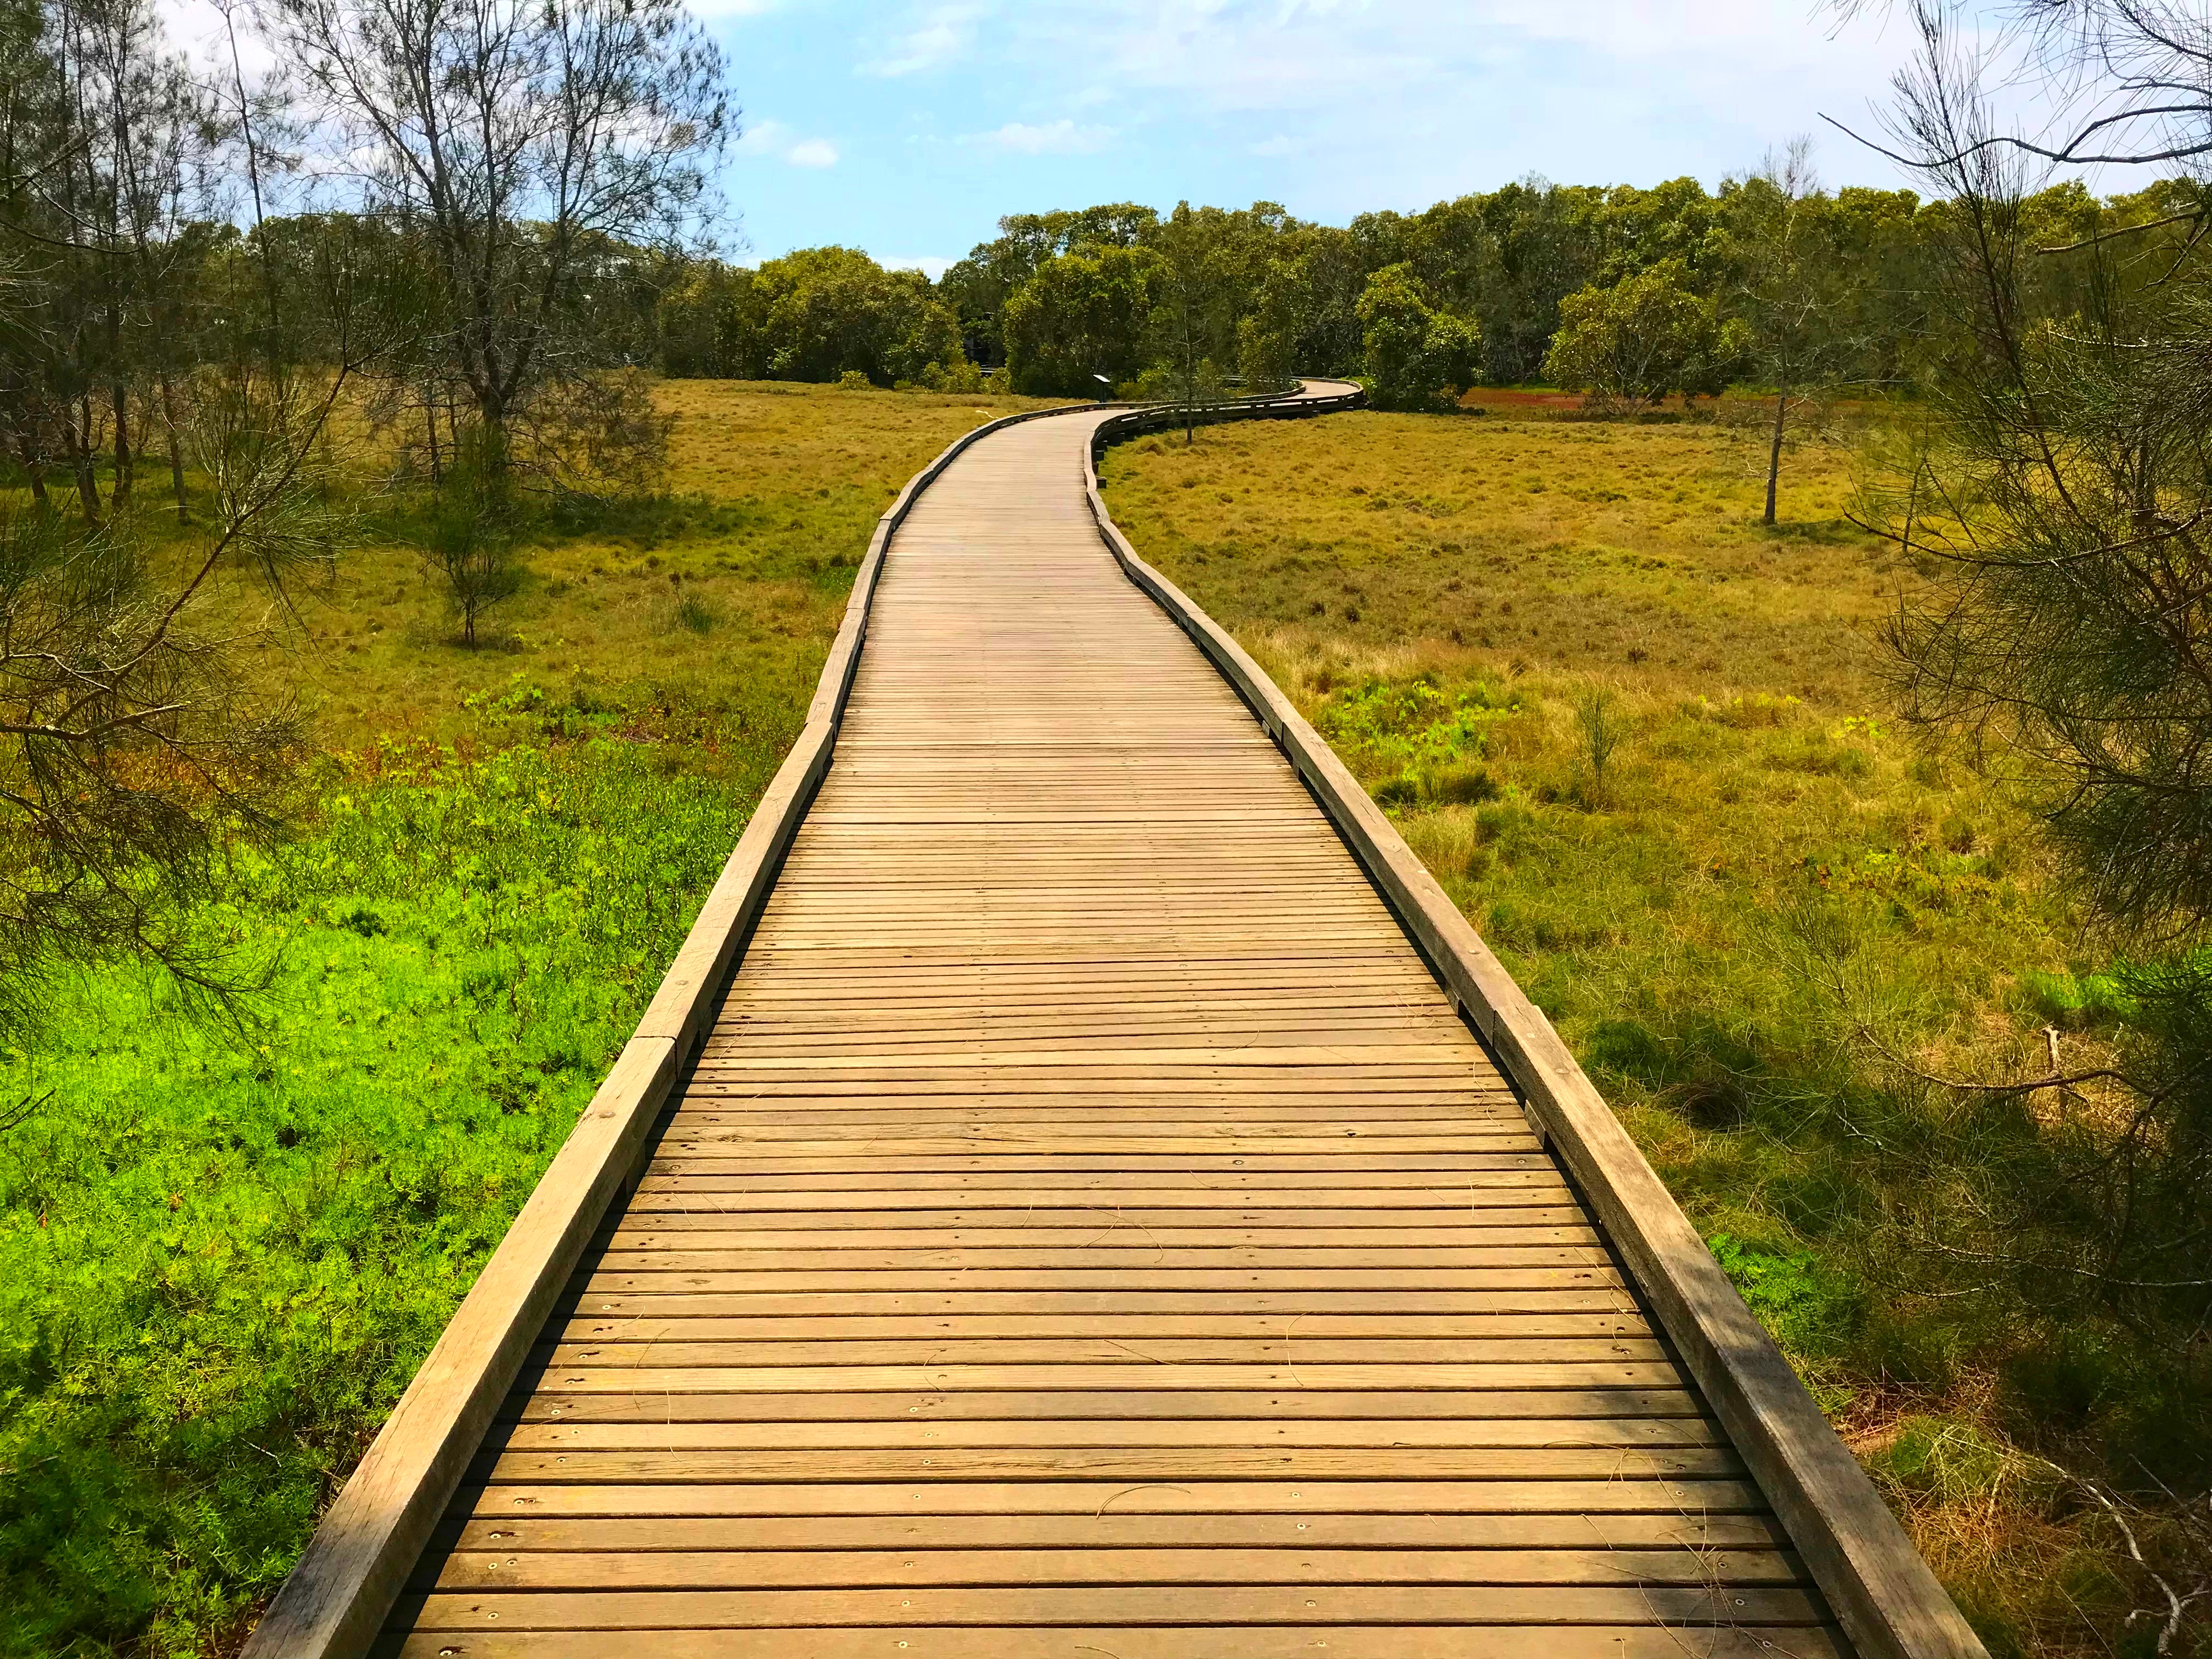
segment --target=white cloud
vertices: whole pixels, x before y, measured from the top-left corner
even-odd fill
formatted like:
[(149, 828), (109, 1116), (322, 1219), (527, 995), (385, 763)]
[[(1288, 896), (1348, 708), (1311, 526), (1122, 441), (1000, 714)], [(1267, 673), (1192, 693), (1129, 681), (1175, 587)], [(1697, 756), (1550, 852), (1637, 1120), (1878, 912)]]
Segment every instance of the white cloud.
[(733, 146), (738, 152), (750, 154), (775, 154), (793, 139), (792, 130), (784, 124), (772, 118), (763, 118), (748, 123)]
[(1032, 155), (1095, 154), (1114, 136), (1111, 128), (1079, 126), (1072, 118), (1064, 118), (1041, 125), (1012, 121), (991, 132), (970, 135), (964, 142), (992, 146), (1012, 153)]
[(945, 270), (956, 261), (949, 256), (886, 256), (878, 258), (877, 263), (886, 270), (913, 270), (921, 271), (933, 283), (942, 277)]
[(1256, 157), (1269, 158), (1285, 157), (1304, 153), (1311, 146), (1305, 141), (1279, 133), (1249, 146), (1248, 153)]
[(895, 40), (884, 55), (861, 62), (860, 73), (890, 78), (903, 77), (933, 70), (968, 57), (973, 40), (975, 24), (990, 9), (975, 0), (954, 0), (953, 3), (936, 4), (921, 15), (914, 27)]
[(1466, 113), (1516, 101), (1529, 87), (1573, 84), (1594, 67), (1612, 70), (1651, 100), (1717, 100), (1716, 108), (1799, 94), (1808, 68), (1825, 83), (1878, 95), (1902, 49), (1901, 31), (1864, 21), (1834, 33), (1802, 4), (1763, 0), (957, 0), (916, 8), (890, 47), (863, 68), (878, 75), (909, 75), (959, 61), (964, 70), (1070, 107), (1073, 101), (1161, 92), (1217, 112), (1279, 112), (1310, 119), (1351, 114), (1376, 128), (1375, 112), (1451, 97)]
[(840, 151), (831, 142), (820, 138), (799, 139), (792, 127), (775, 118), (763, 118), (749, 124), (733, 148), (740, 154), (775, 157), (794, 166), (819, 168), (834, 166), (840, 158)]

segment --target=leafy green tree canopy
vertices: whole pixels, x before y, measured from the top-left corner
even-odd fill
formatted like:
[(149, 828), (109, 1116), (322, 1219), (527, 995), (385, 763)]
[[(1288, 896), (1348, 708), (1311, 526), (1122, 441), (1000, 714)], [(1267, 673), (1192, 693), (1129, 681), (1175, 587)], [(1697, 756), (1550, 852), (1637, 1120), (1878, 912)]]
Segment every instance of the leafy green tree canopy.
[(1717, 395), (1749, 345), (1748, 331), (1739, 319), (1723, 320), (1717, 301), (1693, 291), (1686, 264), (1672, 258), (1624, 278), (1612, 288), (1587, 287), (1560, 302), (1560, 327), (1545, 359), (1547, 375), (1561, 386), (1628, 402), (1658, 403), (1672, 393)]
[(1097, 375), (1104, 374), (1115, 386), (1135, 379), (1146, 367), (1145, 343), (1168, 276), (1166, 263), (1150, 249), (1109, 246), (1057, 256), (1045, 262), (1008, 301), (1003, 315), (1008, 366), (1016, 390), (1031, 395), (1095, 396), (1101, 389)]
[(1408, 264), (1387, 266), (1370, 276), (1355, 309), (1362, 331), (1365, 369), (1372, 382), (1370, 395), (1377, 408), (1402, 410), (1437, 410), (1454, 406), (1460, 393), (1480, 379), (1480, 331), (1474, 322), (1437, 307)]
[(858, 250), (831, 246), (799, 251), (762, 264), (749, 286), (769, 379), (831, 381), (848, 371), (859, 371), (880, 386), (915, 379), (932, 362), (943, 364), (961, 354), (957, 319), (932, 294), (927, 279), (917, 272), (885, 270)]

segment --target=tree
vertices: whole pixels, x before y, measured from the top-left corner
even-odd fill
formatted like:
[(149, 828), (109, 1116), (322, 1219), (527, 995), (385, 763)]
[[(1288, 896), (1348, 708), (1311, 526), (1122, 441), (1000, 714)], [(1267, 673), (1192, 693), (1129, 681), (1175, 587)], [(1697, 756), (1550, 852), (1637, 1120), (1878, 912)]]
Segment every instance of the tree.
[(1811, 167), (1809, 141), (1800, 137), (1727, 197), (1728, 217), (1741, 268), (1733, 300), (1747, 329), (1745, 362), (1772, 392), (1775, 407), (1770, 436), (1764, 520), (1770, 527), (1777, 522), (1778, 482), (1789, 415), (1793, 406), (1834, 384), (1854, 354), (1845, 326), (1841, 264), (1820, 222), (1828, 203)]
[(1223, 270), (1224, 252), (1205, 222), (1183, 201), (1149, 239), (1149, 245), (1160, 257), (1157, 305), (1150, 322), (1154, 355), (1166, 372), (1163, 378), (1182, 411), (1187, 447), (1194, 441), (1195, 411), (1201, 404), (1218, 399), (1223, 392), (1218, 364), (1229, 358), (1236, 339), (1237, 319)]
[(486, 465), (503, 471), (515, 457), (509, 430), (519, 408), (549, 384), (596, 367), (587, 281), (605, 249), (679, 246), (697, 237), (709, 209), (708, 170), (732, 130), (720, 52), (676, 0), (269, 0), (275, 44), (310, 88), (314, 109), (337, 138), (343, 164), (358, 169), (368, 206), (421, 232), (441, 285), (447, 350), (486, 432)]
[(888, 271), (860, 251), (831, 246), (799, 251), (761, 265), (746, 285), (746, 317), (757, 341), (752, 354), (768, 378), (826, 382), (854, 370), (881, 386), (918, 380), (932, 362), (941, 366), (961, 359), (959, 325), (951, 311), (934, 296), (926, 276), (911, 270)]
[(1611, 288), (1587, 287), (1561, 302), (1561, 325), (1545, 359), (1546, 374), (1564, 389), (1591, 391), (1605, 399), (1656, 404), (1674, 392), (1712, 395), (1722, 390), (1748, 344), (1748, 331), (1738, 320), (1722, 321), (1716, 301), (1690, 291), (1686, 265), (1671, 258), (1626, 277)]
[(1047, 259), (1085, 247), (1137, 247), (1158, 222), (1154, 209), (1131, 202), (1036, 215), (1006, 215), (999, 221), (1000, 237), (973, 248), (968, 257), (949, 268), (939, 283), (939, 292), (960, 319), (965, 351), (977, 362), (998, 368), (1007, 362), (1003, 316), (1007, 301)]
[(1350, 373), (1358, 368), (1362, 345), (1355, 307), (1366, 279), (1357, 246), (1348, 231), (1328, 227), (1301, 225), (1287, 229), (1271, 253), (1238, 325), (1238, 362), (1248, 380), (1276, 380), (1297, 372)]
[(1008, 367), (1016, 389), (1030, 395), (1088, 396), (1099, 392), (1098, 374), (1116, 385), (1136, 379), (1146, 366), (1147, 341), (1166, 271), (1160, 256), (1148, 249), (1097, 246), (1087, 251), (1058, 255), (1044, 262), (1007, 301), (1004, 319)]
[(459, 624), (461, 645), (472, 651), (479, 645), (479, 625), (486, 614), (519, 592), (524, 572), (516, 549), (514, 527), (495, 477), (488, 476), (481, 431), (471, 434), (447, 475), (416, 546), (424, 564), (444, 585), (451, 610)]
[(149, 0), (55, 0), (0, 11), (0, 242), (15, 253), (26, 328), (0, 347), (0, 397), (9, 438), (40, 500), (46, 500), (45, 467), (58, 460), (76, 476), (78, 507), (89, 523), (102, 514), (97, 476), (100, 449), (108, 450), (113, 507), (127, 507), (149, 428), (159, 426), (179, 517), (186, 508), (179, 446), (181, 351), (212, 234), (205, 220), (216, 206), (210, 166), (222, 134), (213, 106), (180, 58), (167, 52)]
[[(2199, 646), (2212, 629), (2212, 565), (2201, 528), (2212, 521), (2212, 407), (2204, 371), (2212, 362), (2212, 264), (2198, 256), (2193, 228), (2148, 204), (2052, 222), (2050, 200), (2026, 190), (2021, 159), (2044, 147), (2000, 143), (1969, 63), (1953, 47), (1947, 16), (1921, 5), (1922, 60), (1903, 82), (1898, 121), (1918, 164), (1947, 196), (1939, 300), (1945, 349), (1927, 383), (1933, 419), (1875, 524), (1947, 574), (1893, 630), (1917, 716), (1929, 723), (2003, 733), (2046, 769), (2046, 815), (2059, 843), (2110, 916), (2148, 934), (2191, 933), (2212, 925), (2212, 670)], [(2181, 140), (2166, 131), (2158, 155)], [(2200, 114), (2212, 142), (2212, 106)]]
[(752, 272), (708, 260), (685, 261), (680, 274), (661, 291), (656, 301), (655, 325), (659, 367), (664, 373), (674, 377), (757, 375), (761, 370), (744, 356), (753, 307), (750, 291)]
[(1474, 310), (1484, 335), (1486, 376), (1494, 384), (1514, 384), (1536, 379), (1557, 326), (1560, 301), (1591, 280), (1599, 257), (1590, 209), (1600, 193), (1587, 187), (1562, 186), (1535, 178), (1504, 187), (1480, 201), (1489, 264), (1477, 289)]
[(1408, 264), (1384, 267), (1370, 276), (1355, 311), (1362, 329), (1366, 372), (1372, 378), (1371, 396), (1376, 407), (1387, 410), (1432, 410), (1454, 408), (1462, 392), (1478, 380), (1480, 335), (1476, 325), (1435, 307)]
[(288, 617), (289, 584), (333, 557), (337, 527), (325, 507), (325, 441), (331, 412), (362, 360), (343, 348), (333, 373), (317, 388), (250, 371), (205, 389), (183, 437), (208, 486), (204, 526), (182, 562), (149, 560), (126, 520), (90, 526), (35, 507), (0, 512), (0, 1031), (16, 1036), (36, 1024), (38, 984), (56, 962), (132, 955), (163, 966), (185, 990), (223, 1002), (253, 982), (253, 969), (193, 922), (192, 905), (219, 890), (236, 852), (276, 839), (304, 750), (300, 726), (287, 702), (251, 691), (240, 658), (272, 629), (207, 631), (199, 620), (223, 580), (257, 580)]

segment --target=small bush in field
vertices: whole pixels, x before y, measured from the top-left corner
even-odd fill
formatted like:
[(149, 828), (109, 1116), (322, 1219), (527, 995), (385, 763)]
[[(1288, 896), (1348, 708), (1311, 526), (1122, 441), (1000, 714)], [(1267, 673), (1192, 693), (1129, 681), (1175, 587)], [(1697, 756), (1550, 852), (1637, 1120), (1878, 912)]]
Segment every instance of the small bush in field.
[(1499, 793), (1498, 786), (1487, 769), (1479, 766), (1457, 765), (1443, 769), (1431, 779), (1429, 798), (1441, 805), (1470, 805), (1496, 799)]

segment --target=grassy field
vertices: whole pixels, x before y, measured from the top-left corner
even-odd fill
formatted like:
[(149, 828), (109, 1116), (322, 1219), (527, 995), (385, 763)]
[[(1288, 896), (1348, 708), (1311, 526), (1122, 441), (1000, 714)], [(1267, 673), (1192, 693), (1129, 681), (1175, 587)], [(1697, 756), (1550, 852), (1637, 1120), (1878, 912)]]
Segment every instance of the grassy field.
[[(2146, 1501), (2145, 1550), (2187, 1588), (2186, 1540), (2158, 1485), (2200, 1492), (2212, 1473), (2203, 1344), (2112, 1317), (2088, 1286), (2038, 1281), (2005, 1264), (2008, 1226), (2064, 1224), (2037, 1111), (2014, 1097), (1963, 1096), (1915, 1076), (2035, 1076), (2055, 1026), (2070, 1061), (2095, 1056), (2114, 1012), (2100, 1002), (2100, 957), (2001, 775), (1915, 746), (1897, 730), (1877, 636), (1909, 572), (1846, 522), (1853, 465), (1843, 445), (1808, 442), (1787, 458), (1780, 526), (1761, 526), (1764, 444), (1746, 425), (1560, 421), (1535, 404), (1457, 419), (1369, 414), (1206, 431), (1194, 449), (1158, 437), (1114, 452), (1105, 470), (1109, 504), (1139, 549), (1234, 632), (1335, 745), (1583, 1060), (1999, 1654), (2150, 1654), (2165, 1607), (2100, 1506), (2051, 1462)], [(2200, 1624), (2172, 1651), (2206, 1650)]]
[(860, 392), (820, 386), (693, 381), (665, 382), (660, 399), (677, 419), (666, 495), (652, 501), (547, 516), (538, 522), (522, 592), (493, 614), (488, 645), (463, 649), (436, 582), (404, 544), (410, 497), (363, 497), (361, 545), (302, 605), (307, 650), (275, 654), (270, 671), (307, 702), (325, 744), (340, 750), (394, 734), (471, 742), (481, 724), (481, 707), (525, 684), (557, 699), (649, 708), (676, 704), (738, 716), (757, 703), (779, 708), (805, 702), (876, 520), (906, 480), (959, 434), (988, 419), (1038, 405), (1034, 399)]
[[(30, 1052), (0, 1052), (0, 1103), (33, 1109), (0, 1136), (0, 1655), (173, 1656), (231, 1651), (428, 1348), (625, 1037), (797, 727), (874, 521), (902, 483), (962, 430), (1020, 405), (1002, 401), (692, 382), (665, 388), (679, 420), (668, 497), (623, 510), (538, 522), (523, 592), (493, 617), (491, 645), (463, 650), (432, 580), (396, 538), (410, 502), (364, 493), (361, 536), (325, 590), (301, 593), (302, 632), (259, 659), (267, 684), (297, 694), (327, 752), (302, 785), (299, 836), (274, 858), (251, 861), (204, 926), (272, 975), (238, 1031), (184, 1018), (165, 985), (127, 966), (58, 975), (46, 1035)], [(231, 603), (249, 621), (260, 599), (242, 591)]]

